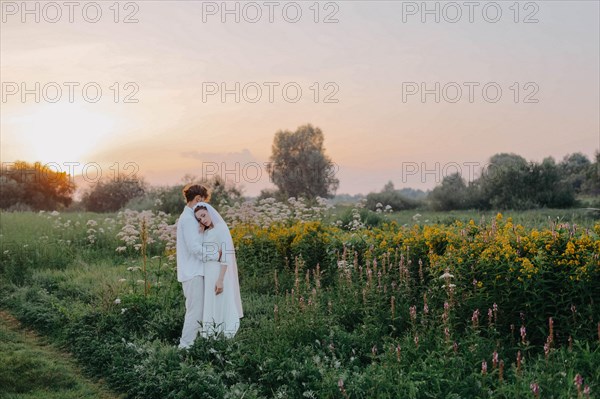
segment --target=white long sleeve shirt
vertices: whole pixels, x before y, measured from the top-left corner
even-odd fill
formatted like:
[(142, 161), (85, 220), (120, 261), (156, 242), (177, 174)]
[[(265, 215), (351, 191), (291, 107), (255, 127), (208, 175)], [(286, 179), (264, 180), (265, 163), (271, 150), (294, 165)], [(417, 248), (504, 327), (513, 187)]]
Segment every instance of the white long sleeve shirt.
[(202, 236), (199, 231), (199, 223), (195, 217), (192, 209), (186, 205), (177, 222), (176, 250), (177, 270), (177, 277), (179, 282), (187, 281), (196, 276), (204, 276), (204, 264), (203, 259), (206, 248), (204, 248)]

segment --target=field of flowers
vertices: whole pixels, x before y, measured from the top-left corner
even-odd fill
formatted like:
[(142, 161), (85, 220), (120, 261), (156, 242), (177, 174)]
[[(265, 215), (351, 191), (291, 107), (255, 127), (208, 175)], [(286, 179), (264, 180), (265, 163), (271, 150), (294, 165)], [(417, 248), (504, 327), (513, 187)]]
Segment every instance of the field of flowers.
[(175, 274), (173, 216), (161, 213), (126, 211), (109, 215), (78, 213), (2, 213), (1, 220), (0, 307), (73, 353), (89, 374), (105, 381), (112, 389), (134, 398), (591, 398), (600, 392), (600, 222), (587, 219), (580, 225), (551, 218), (542, 225), (523, 223), (520, 215), (503, 214), (428, 224), (418, 216), (403, 224), (383, 211), (373, 216), (382, 223), (370, 226), (361, 208), (351, 210), (344, 221), (338, 221), (324, 202), (311, 207), (301, 200), (283, 204), (265, 201), (221, 209), (231, 226), (236, 245), (245, 315), (239, 333), (234, 339), (198, 340), (188, 353), (176, 348), (183, 320), (184, 305)]

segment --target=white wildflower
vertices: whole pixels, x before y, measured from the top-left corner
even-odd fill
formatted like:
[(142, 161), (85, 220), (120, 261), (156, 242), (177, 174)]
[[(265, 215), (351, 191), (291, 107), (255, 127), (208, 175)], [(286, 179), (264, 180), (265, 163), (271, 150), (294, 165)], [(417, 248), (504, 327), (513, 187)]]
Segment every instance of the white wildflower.
[(453, 275), (446, 271), (446, 272), (439, 277), (439, 279), (443, 279), (452, 278), (455, 276)]

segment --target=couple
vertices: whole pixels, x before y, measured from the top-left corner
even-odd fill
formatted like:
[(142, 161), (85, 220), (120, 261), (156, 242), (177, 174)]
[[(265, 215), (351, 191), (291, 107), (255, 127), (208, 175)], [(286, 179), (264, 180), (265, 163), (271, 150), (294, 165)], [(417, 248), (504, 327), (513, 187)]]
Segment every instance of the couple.
[(176, 253), (177, 257), (177, 276), (183, 287), (186, 312), (179, 347), (185, 349), (190, 348), (199, 332), (205, 338), (222, 334), (229, 339), (237, 333), (243, 312), (240, 295), (237, 265), (232, 238), (226, 223), (217, 211), (210, 205), (206, 203), (209, 197), (208, 191), (203, 185), (191, 184), (183, 188), (186, 205), (177, 223)]

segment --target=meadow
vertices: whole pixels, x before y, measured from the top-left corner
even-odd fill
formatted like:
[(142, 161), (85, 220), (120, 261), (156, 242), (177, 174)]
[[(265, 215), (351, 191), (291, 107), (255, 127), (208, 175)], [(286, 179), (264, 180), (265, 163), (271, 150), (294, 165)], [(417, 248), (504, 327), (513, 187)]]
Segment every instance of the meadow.
[[(116, 214), (70, 213), (1, 213), (0, 307), (65, 350), (72, 353), (89, 376), (102, 380), (108, 387), (127, 398), (583, 398), (597, 397), (600, 386), (600, 222), (595, 215), (583, 210), (543, 210), (523, 212), (377, 213), (354, 207), (330, 209), (323, 203), (312, 206), (298, 200), (287, 205), (266, 201), (258, 205), (223, 209), (236, 245), (245, 316), (235, 339), (198, 339), (189, 352), (176, 349), (183, 320), (183, 296), (175, 275), (173, 214), (127, 211)], [(15, 394), (3, 386), (0, 396)]]

